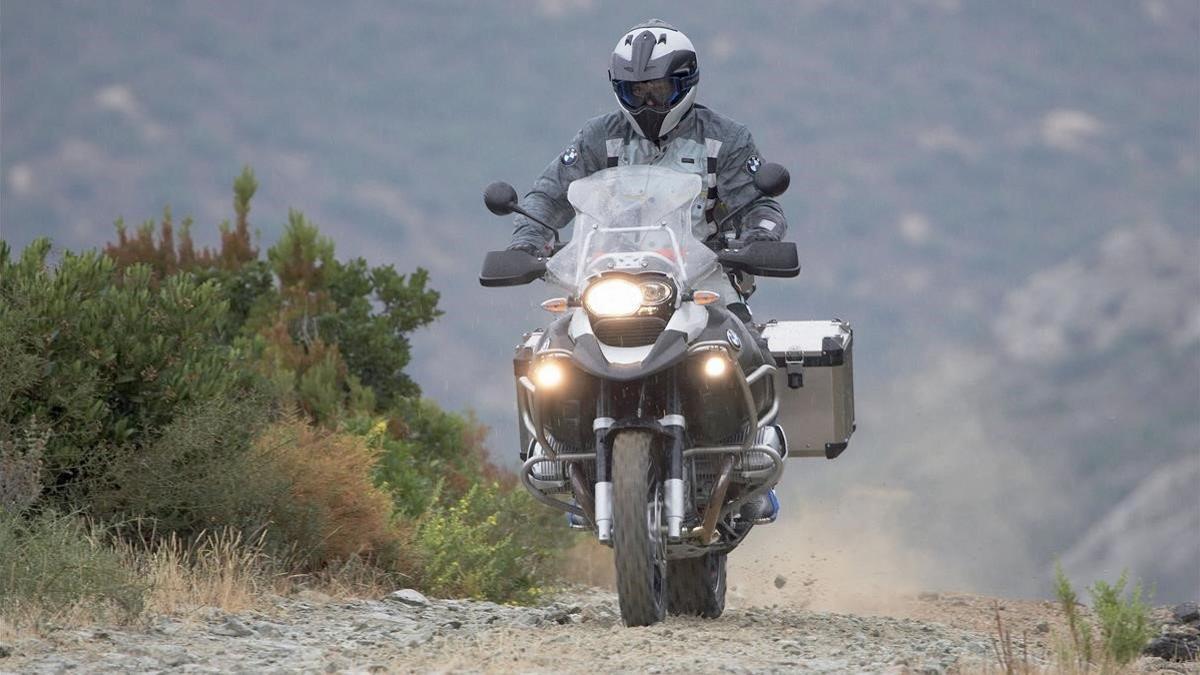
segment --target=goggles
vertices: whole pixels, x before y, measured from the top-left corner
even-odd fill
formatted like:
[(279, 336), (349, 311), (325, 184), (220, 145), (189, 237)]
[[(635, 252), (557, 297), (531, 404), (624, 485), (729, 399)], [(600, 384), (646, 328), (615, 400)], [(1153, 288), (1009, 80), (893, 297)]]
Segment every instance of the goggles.
[(698, 70), (685, 75), (677, 75), (645, 81), (612, 80), (613, 89), (622, 105), (631, 113), (637, 113), (647, 108), (660, 112), (667, 112), (682, 99), (698, 80)]

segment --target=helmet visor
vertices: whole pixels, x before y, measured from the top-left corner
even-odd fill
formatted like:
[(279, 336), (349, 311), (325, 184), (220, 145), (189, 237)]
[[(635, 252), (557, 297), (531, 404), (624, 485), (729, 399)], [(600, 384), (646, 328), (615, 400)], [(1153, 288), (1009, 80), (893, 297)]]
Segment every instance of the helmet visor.
[(694, 81), (693, 77), (676, 75), (647, 81), (635, 81), (613, 80), (614, 91), (624, 107), (633, 114), (647, 108), (660, 112), (667, 112), (684, 97)]

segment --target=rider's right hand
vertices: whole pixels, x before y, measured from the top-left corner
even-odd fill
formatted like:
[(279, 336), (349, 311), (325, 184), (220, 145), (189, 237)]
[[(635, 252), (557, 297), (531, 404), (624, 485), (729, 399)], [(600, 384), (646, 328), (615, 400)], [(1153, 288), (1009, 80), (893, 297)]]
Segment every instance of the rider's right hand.
[(518, 243), (509, 246), (508, 250), (522, 251), (534, 257), (542, 257), (542, 250), (533, 244), (525, 243)]

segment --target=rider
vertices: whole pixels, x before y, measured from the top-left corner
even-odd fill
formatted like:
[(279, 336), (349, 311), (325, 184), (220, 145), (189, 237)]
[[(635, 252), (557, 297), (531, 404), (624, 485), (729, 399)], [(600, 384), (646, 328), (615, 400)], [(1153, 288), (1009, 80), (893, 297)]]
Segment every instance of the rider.
[[(704, 203), (697, 203), (693, 217), (693, 233), (716, 251), (726, 247), (727, 241), (779, 241), (788, 227), (779, 203), (757, 191), (752, 179), (763, 162), (746, 127), (695, 102), (699, 71), (694, 45), (680, 30), (658, 19), (650, 19), (631, 28), (618, 42), (611, 56), (609, 78), (620, 110), (588, 120), (565, 150), (547, 167), (521, 203), (527, 211), (554, 229), (563, 228), (575, 215), (566, 195), (569, 183), (606, 168), (625, 165), (650, 164), (701, 175), (706, 189)], [(745, 322), (751, 321), (745, 302), (754, 289), (752, 276), (717, 273), (695, 284), (695, 289), (717, 291), (728, 308)], [(541, 257), (551, 254), (548, 230), (517, 214), (510, 248)]]
[[(699, 73), (695, 48), (687, 36), (671, 25), (655, 18), (635, 25), (620, 38), (611, 56), (609, 78), (620, 110), (588, 120), (565, 150), (545, 169), (521, 204), (532, 215), (556, 230), (565, 226), (575, 215), (566, 195), (570, 182), (615, 166), (648, 164), (701, 175), (706, 190), (704, 203), (697, 203), (693, 215), (693, 234), (716, 251), (725, 248), (728, 241), (780, 241), (788, 226), (779, 203), (757, 190), (753, 177), (763, 163), (747, 127), (695, 102)], [(751, 316), (745, 301), (754, 290), (753, 278), (746, 274), (717, 272), (695, 283), (693, 290), (715, 290), (731, 312), (749, 325)], [(510, 248), (541, 257), (550, 255), (552, 238), (545, 228), (517, 214)], [(773, 489), (751, 507), (762, 517), (774, 518), (780, 507)]]

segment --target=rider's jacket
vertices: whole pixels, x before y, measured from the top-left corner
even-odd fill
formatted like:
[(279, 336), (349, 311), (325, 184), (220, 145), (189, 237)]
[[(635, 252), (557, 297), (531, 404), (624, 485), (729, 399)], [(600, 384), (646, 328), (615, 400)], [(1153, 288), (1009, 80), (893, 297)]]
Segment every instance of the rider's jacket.
[[(522, 201), (522, 206), (533, 215), (556, 229), (564, 227), (575, 215), (567, 197), (567, 188), (571, 182), (606, 168), (625, 165), (648, 164), (699, 174), (703, 180), (706, 199), (696, 204), (693, 222), (694, 235), (717, 248), (723, 240), (738, 238), (747, 228), (762, 228), (778, 241), (786, 231), (786, 220), (778, 203), (756, 190), (752, 181), (762, 161), (747, 127), (697, 104), (658, 145), (642, 137), (618, 110), (588, 121), (565, 150), (548, 166)], [(523, 216), (516, 215), (512, 245), (530, 244), (548, 252), (550, 233)]]

